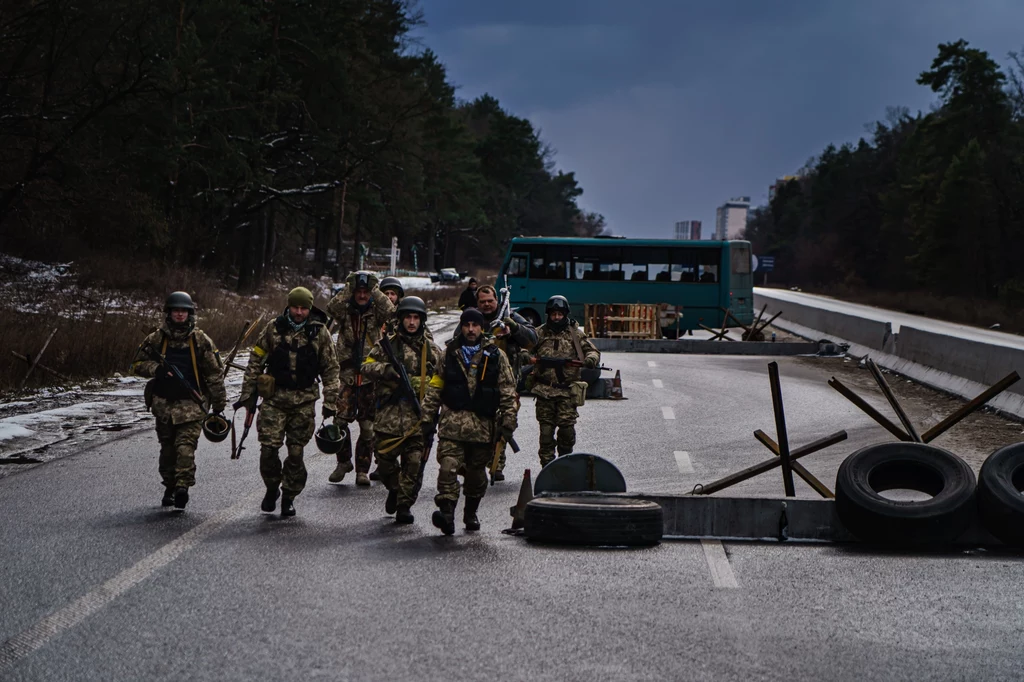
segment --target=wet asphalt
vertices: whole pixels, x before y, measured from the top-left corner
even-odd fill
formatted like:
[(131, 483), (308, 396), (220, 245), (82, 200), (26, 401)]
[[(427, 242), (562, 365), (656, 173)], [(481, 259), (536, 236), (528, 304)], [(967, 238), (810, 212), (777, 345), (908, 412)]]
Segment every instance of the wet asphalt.
[[(184, 514), (162, 510), (153, 431), (142, 429), (0, 480), (0, 680), (238, 680), (269, 679), (391, 680), (1019, 679), (1024, 655), (1024, 562), (1019, 555), (983, 551), (931, 554), (867, 551), (849, 547), (724, 542), (725, 556), (736, 587), (715, 586), (709, 549), (699, 542), (665, 542), (657, 547), (631, 550), (545, 547), (505, 534), (524, 468), (538, 469), (532, 399), (524, 398), (517, 438), (524, 450), (510, 458), (506, 482), (490, 488), (481, 508), (482, 531), (443, 537), (429, 523), (437, 466), (430, 462), (413, 526), (395, 526), (383, 511), (384, 488), (327, 484), (334, 458), (308, 453), (309, 481), (291, 520), (258, 513), (262, 491), (254, 439), (241, 460), (229, 460), (229, 444), (201, 443), (193, 498)], [(775, 435), (765, 358), (605, 354), (604, 363), (621, 370), (626, 401), (590, 401), (581, 411), (577, 450), (602, 455), (620, 467), (631, 491), (678, 493), (771, 456), (751, 435), (756, 427)], [(791, 442), (795, 446), (845, 428), (850, 439), (803, 462), (829, 486), (843, 457), (862, 445), (887, 439), (886, 434), (826, 385), (830, 365), (779, 359)], [(730, 494), (779, 494), (778, 473), (749, 480)], [(815, 495), (798, 481), (799, 496)]]

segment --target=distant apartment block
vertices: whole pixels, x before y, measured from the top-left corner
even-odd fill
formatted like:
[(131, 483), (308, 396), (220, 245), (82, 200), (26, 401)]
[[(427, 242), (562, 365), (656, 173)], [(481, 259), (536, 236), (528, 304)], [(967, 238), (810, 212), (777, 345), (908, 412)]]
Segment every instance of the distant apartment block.
[(747, 216), (750, 205), (750, 197), (734, 197), (716, 209), (716, 222), (714, 236), (714, 240), (727, 240), (736, 239), (746, 229)]
[(675, 223), (675, 239), (680, 240), (700, 240), (702, 237), (702, 221), (696, 220), (680, 221)]

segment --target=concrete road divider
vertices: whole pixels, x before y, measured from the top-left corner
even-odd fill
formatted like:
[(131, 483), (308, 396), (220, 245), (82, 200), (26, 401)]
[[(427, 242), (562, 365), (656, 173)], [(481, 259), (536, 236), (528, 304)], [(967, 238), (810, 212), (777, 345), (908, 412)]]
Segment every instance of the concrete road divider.
[(775, 299), (768, 295), (754, 294), (755, 308), (767, 305), (769, 314), (782, 313), (776, 322), (776, 326), (788, 330), (787, 323), (795, 324), (811, 330), (818, 330), (826, 336), (831, 336), (878, 351), (891, 352), (894, 340), (891, 323), (867, 319), (848, 314)]

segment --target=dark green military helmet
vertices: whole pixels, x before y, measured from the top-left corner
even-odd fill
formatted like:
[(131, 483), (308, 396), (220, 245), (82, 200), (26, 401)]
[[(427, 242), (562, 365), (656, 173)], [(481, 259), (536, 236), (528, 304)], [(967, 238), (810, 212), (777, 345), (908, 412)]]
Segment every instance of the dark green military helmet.
[(385, 291), (389, 289), (393, 289), (397, 291), (399, 298), (403, 298), (405, 295), (401, 282), (397, 277), (389, 276), (383, 278), (379, 284), (379, 288), (381, 291)]
[(165, 301), (164, 311), (169, 312), (173, 309), (184, 309), (194, 313), (195, 306), (191, 297), (187, 292), (181, 291), (175, 291), (170, 294)]
[(222, 442), (226, 438), (230, 431), (230, 424), (223, 416), (216, 414), (210, 414), (204, 421), (202, 427), (203, 433), (208, 440), (215, 443)]
[(399, 321), (408, 313), (416, 313), (420, 315), (422, 321), (426, 322), (428, 315), (426, 305), (422, 298), (415, 296), (403, 297), (396, 309), (396, 316)]
[(346, 435), (336, 424), (332, 423), (328, 424), (325, 421), (317, 431), (315, 435), (315, 441), (317, 446), (320, 451), (326, 454), (335, 454), (340, 451), (344, 442)]
[(568, 316), (570, 312), (569, 304), (566, 298), (561, 295), (552, 296), (547, 302), (545, 309), (546, 313), (549, 314), (553, 311), (557, 310), (562, 312), (564, 315)]

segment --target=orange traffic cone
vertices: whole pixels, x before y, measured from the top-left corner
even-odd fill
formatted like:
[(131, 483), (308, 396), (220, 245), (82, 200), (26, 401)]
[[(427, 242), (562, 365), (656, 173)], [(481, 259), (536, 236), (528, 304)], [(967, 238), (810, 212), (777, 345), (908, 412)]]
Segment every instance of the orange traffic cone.
[(526, 469), (516, 505), (510, 507), (510, 513), (513, 519), (510, 531), (518, 530), (524, 528), (524, 518), (526, 505), (533, 497), (532, 488), (531, 473), (530, 469)]
[(620, 400), (624, 398), (622, 389), (621, 376), (621, 371), (616, 369), (616, 373), (612, 381), (612, 385), (609, 398), (612, 399)]

